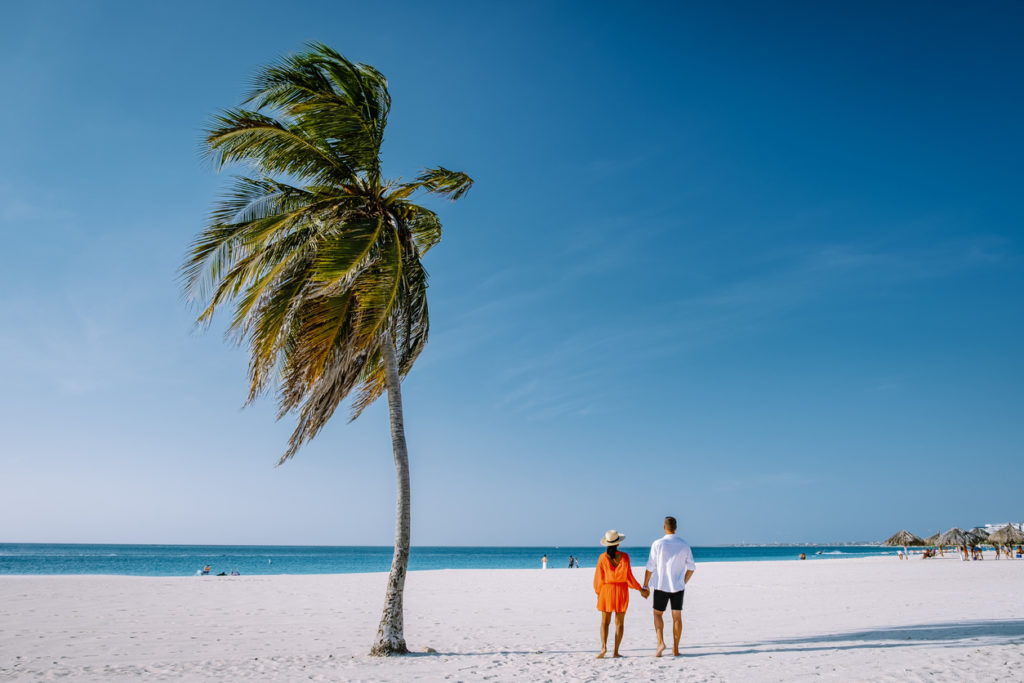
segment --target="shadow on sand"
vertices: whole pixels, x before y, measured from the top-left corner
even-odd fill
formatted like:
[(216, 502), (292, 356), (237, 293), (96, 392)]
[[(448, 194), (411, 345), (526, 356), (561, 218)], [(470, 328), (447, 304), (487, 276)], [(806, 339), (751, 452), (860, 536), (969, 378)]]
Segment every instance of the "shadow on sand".
[[(951, 646), (996, 645), (1024, 642), (1024, 620), (1017, 619), (910, 625), (858, 631), (766, 640), (762, 642), (741, 642), (710, 644), (693, 649), (687, 648), (686, 657), (721, 655), (822, 651), (861, 649), (884, 649), (912, 647), (945, 643)], [(985, 639), (984, 643), (976, 642)]]
[[(1024, 619), (910, 625), (859, 631), (767, 640), (759, 642), (726, 642), (680, 647), (684, 658), (773, 653), (902, 648), (946, 643), (951, 646), (996, 645), (1024, 642)], [(595, 650), (518, 650), (451, 652), (412, 652), (409, 657), (444, 657), (522, 655), (594, 655)], [(623, 654), (629, 657), (649, 655), (646, 648), (623, 649)], [(985, 643), (975, 642), (985, 638)]]

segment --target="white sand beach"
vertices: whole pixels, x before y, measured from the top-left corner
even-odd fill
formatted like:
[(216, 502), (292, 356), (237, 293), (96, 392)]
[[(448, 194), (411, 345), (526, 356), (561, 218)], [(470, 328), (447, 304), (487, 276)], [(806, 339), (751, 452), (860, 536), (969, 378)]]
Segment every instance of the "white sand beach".
[(413, 571), (407, 582), (406, 635), (414, 656), (378, 660), (367, 655), (381, 609), (385, 574), (160, 578), (92, 576), (0, 577), (0, 680), (316, 680), (783, 680), (819, 678), (838, 680), (1024, 680), (1024, 561), (990, 559), (981, 562), (880, 558), (815, 561), (701, 563), (687, 592), (682, 657), (654, 659), (650, 604), (633, 592), (627, 617), (622, 660), (596, 660), (598, 621), (589, 569)]

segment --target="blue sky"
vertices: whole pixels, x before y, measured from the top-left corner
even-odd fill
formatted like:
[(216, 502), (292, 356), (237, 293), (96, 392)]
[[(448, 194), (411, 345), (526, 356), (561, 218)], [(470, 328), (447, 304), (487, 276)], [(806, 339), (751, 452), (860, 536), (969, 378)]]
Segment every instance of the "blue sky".
[(477, 186), (457, 204), (440, 204), (446, 239), (428, 256), (433, 336), (404, 389), (412, 465), (414, 544), (565, 545), (595, 542), (610, 527), (641, 543), (657, 536), (663, 514), (679, 516), (682, 535), (697, 544), (878, 539), (904, 527), (923, 535), (954, 526), (1024, 519), (1016, 486), (1024, 477), (1024, 251), (1020, 205), (1024, 151), (1024, 53), (1020, 4), (624, 3), (305, 3), (66, 3), (8, 6), (0, 33), (0, 77), (5, 84), (0, 161), (0, 387), (0, 541), (207, 543), (390, 544), (393, 532), (394, 474), (383, 403), (350, 425), (340, 416), (290, 463), (274, 468), (293, 423), (275, 421), (272, 399), (244, 410), (246, 357), (215, 329), (199, 334), (177, 287), (176, 269), (225, 180), (198, 157), (200, 130), (214, 111), (237, 104), (256, 68), (315, 39), (385, 72), (395, 101), (384, 152), (387, 172), (402, 177), (436, 164), (470, 172)]

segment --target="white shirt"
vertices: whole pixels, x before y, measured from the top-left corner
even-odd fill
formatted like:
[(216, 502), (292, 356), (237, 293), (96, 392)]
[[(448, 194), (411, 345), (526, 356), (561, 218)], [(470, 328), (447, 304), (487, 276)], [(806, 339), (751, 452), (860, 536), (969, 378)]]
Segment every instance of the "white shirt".
[(673, 593), (685, 590), (685, 573), (696, 569), (691, 549), (685, 541), (674, 534), (668, 534), (652, 544), (649, 558), (645, 569), (652, 573), (650, 588), (664, 592)]

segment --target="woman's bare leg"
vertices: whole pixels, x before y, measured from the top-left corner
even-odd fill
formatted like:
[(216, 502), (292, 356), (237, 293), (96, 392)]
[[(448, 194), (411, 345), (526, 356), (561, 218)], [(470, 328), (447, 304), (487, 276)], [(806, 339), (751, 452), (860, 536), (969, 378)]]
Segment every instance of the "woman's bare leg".
[(619, 647), (623, 637), (624, 627), (624, 622), (625, 612), (621, 613), (615, 613), (616, 625), (616, 629), (613, 654), (613, 657), (620, 657), (619, 651)]
[(610, 622), (612, 614), (609, 612), (602, 612), (601, 615), (600, 636), (601, 642), (601, 650), (597, 657), (599, 659), (605, 657)]

